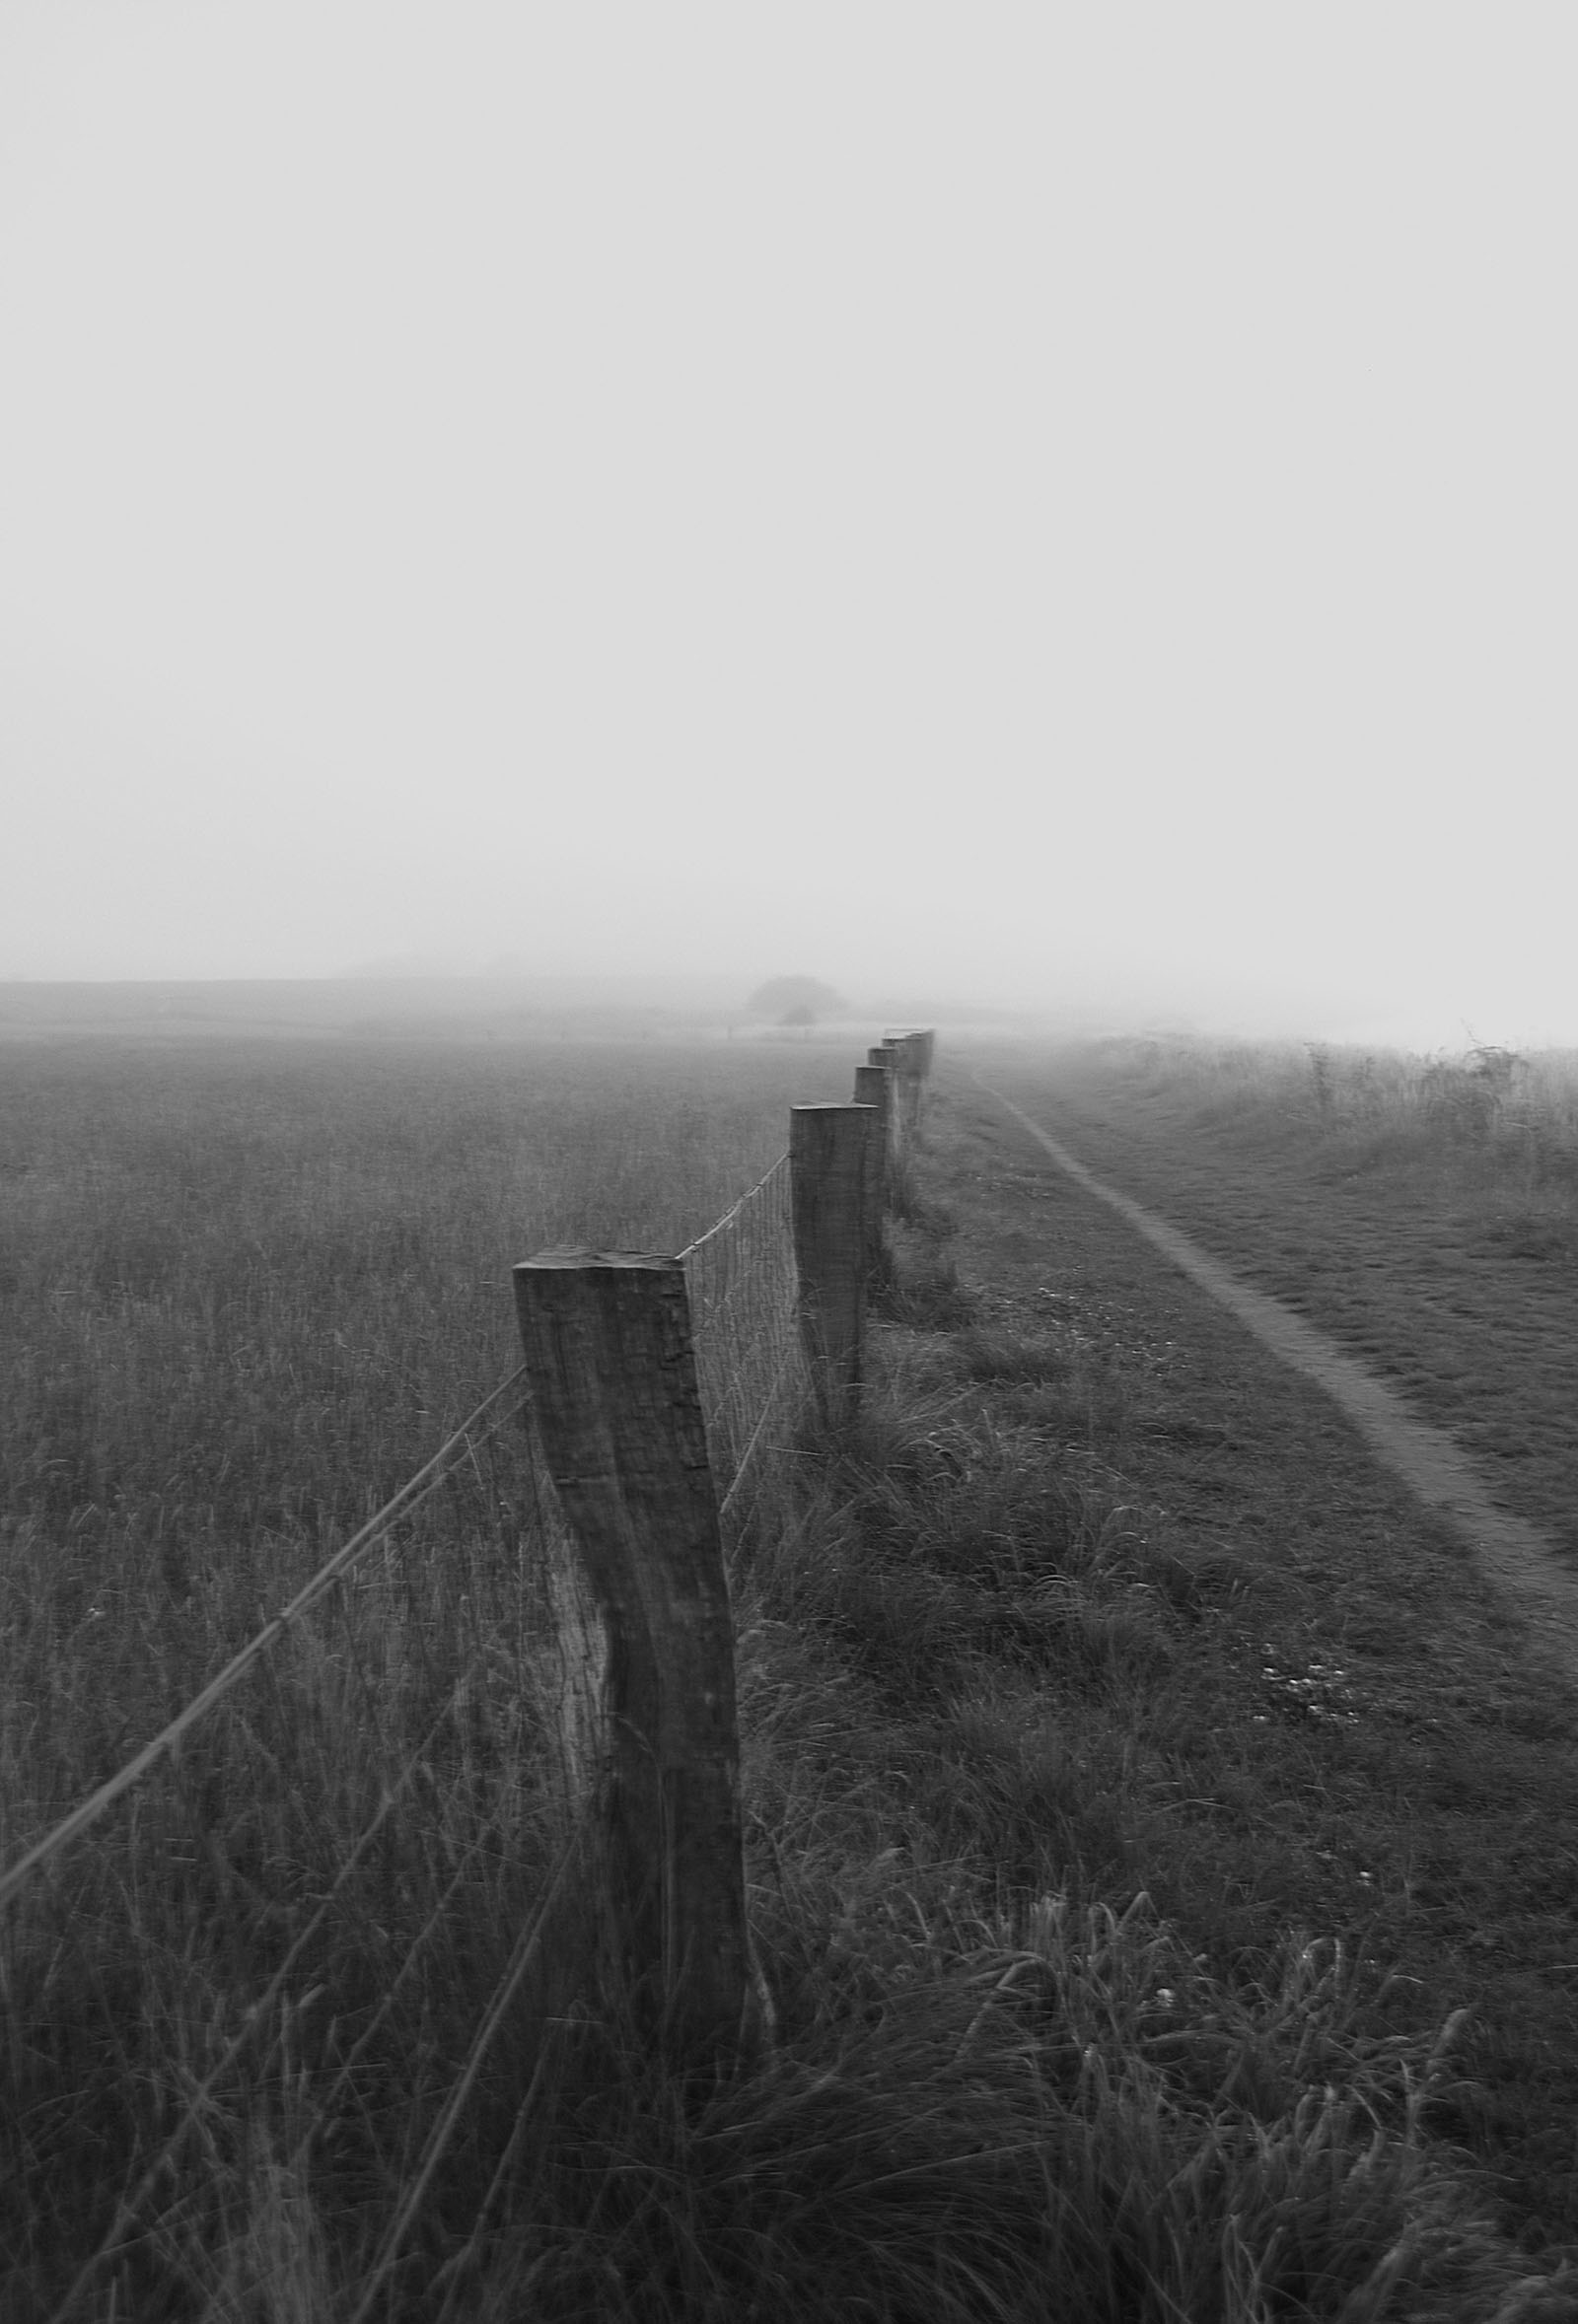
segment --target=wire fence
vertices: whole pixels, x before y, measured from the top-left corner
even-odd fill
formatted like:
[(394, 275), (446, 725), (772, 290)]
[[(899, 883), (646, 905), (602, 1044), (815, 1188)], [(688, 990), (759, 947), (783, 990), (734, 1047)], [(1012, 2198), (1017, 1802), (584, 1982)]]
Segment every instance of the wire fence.
[(797, 1318), (798, 1281), (793, 1242), (791, 1165), (787, 1153), (710, 1231), (680, 1254), (684, 1264), (700, 1395), (727, 1542), (738, 1543), (772, 1496), (810, 1389)]
[[(559, 1866), (579, 1823), (564, 1779), (558, 1723), (566, 1651), (549, 1621), (552, 1512), (520, 1449), (521, 1377), (516, 1375), (138, 1752), (12, 1865), (0, 1917), (0, 1998), (12, 2045), (0, 2165), (0, 2289), (21, 2279), (39, 2294), (23, 2312), (42, 2318), (229, 2313), (223, 2284), (192, 2281), (206, 2255), (235, 2248), (237, 2189), (302, 2186), (326, 2144), (361, 2137), (376, 2174), (380, 2140), (363, 2132), (425, 2040), (459, 2063), (491, 2050), (503, 2011), (538, 1958), (519, 1946), (562, 1885)], [(121, 2163), (63, 2212), (75, 2117), (100, 2121)], [(453, 2116), (437, 2104), (423, 2122), (432, 2175), (453, 2135)], [(478, 1947), (481, 1977), (456, 1977), (452, 1963)], [(69, 2283), (43, 2265), (38, 2245), (69, 2261)]]
[[(543, 1916), (561, 1901), (597, 1778), (605, 1638), (537, 1445), (522, 1368), (490, 1392), (420, 1469), (111, 1774), (36, 1837), (7, 1828), (0, 1885), (0, 1989), (15, 2027), (47, 2012), (50, 1993), (123, 1994), (129, 2012), (183, 2025), (179, 2084), (147, 2094), (108, 2215), (70, 2222), (68, 2274), (32, 2312), (60, 2319), (162, 2308), (180, 2254), (213, 2249), (225, 2186), (251, 2171), (263, 2089), (272, 2170), (300, 2174), (338, 2114), (353, 2118), (411, 2047), (413, 2013), (464, 2067), (431, 2116), (420, 2170), (403, 2187), (369, 2285), (387, 2281), (492, 2046), (541, 1963)], [(682, 1253), (700, 1396), (726, 1542), (736, 1547), (774, 1505), (773, 1482), (791, 1451), (807, 1380), (798, 1336), (788, 1156)], [(36, 2091), (17, 2179), (18, 2218), (48, 2216), (48, 2158), (72, 2111), (94, 2099), (62, 2078)], [(434, 2034), (431, 2023), (448, 1949), (501, 1931), (492, 1996), (479, 2014)], [(279, 2112), (305, 2016), (328, 1994), (337, 2012), (337, 2071), (299, 2121)], [(0, 2278), (23, 2265), (0, 2224)]]
[[(806, 1374), (796, 1324), (797, 1280), (792, 1233), (789, 1157), (785, 1155), (718, 1222), (680, 1254), (685, 1269), (700, 1396), (721, 1513), (734, 1512), (737, 1532), (760, 1495), (769, 1453), (782, 1452), (805, 1394)], [(564, 1595), (568, 1535), (535, 1444), (527, 1411), (524, 1365), (491, 1390), (441, 1446), (316, 1573), (161, 1729), (92, 1794), (25, 1850), (0, 1874), (0, 1910), (43, 1867), (81, 1838), (239, 1685), (250, 1669), (394, 1531), (507, 1425), (526, 1421), (525, 1490), (516, 1507), (518, 1553), (543, 1594), (549, 1664), (562, 1664), (564, 1679), (577, 1674), (587, 1659), (586, 1618)]]

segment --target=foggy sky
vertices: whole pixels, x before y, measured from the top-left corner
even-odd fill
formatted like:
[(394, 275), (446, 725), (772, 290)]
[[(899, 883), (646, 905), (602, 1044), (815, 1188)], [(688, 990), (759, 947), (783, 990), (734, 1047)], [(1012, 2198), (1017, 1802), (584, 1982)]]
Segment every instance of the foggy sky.
[(0, 15), (0, 973), (36, 977), (317, 976), (388, 955), (563, 971), (811, 972), (850, 990), (924, 990), (1338, 1036), (1578, 1041), (1572, 897), (1578, 813), (1574, 20), (1567, 7), (1362, 0), (1298, 10), (1252, 5), (550, 5), (326, 0), (10, 0)]

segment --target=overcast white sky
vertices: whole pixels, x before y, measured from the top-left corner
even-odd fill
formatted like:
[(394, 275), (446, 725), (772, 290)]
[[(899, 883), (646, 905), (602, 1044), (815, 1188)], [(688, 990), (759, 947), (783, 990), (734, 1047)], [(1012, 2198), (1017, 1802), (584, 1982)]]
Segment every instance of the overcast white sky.
[(58, 977), (319, 975), (391, 953), (557, 970), (811, 971), (843, 986), (1096, 1005), (1305, 1032), (1577, 1041), (1578, 18), (1568, 1), (1338, 0), (1180, 5), (554, 0), (3, 0), (0, 49), (0, 972)]

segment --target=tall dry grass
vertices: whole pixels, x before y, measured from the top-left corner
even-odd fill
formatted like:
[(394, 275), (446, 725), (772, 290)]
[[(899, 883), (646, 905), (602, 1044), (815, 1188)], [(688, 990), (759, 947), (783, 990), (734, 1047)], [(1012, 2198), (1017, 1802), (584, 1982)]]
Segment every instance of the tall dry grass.
[(1412, 1174), (1481, 1210), (1502, 1235), (1539, 1255), (1578, 1256), (1578, 1051), (1551, 1049), (1525, 1054), (1488, 1046), (1433, 1056), (1332, 1043), (1254, 1042), (1172, 1037), (1092, 1043), (1086, 1062), (1200, 1121), (1223, 1124), (1271, 1148), (1316, 1138), (1351, 1170)]

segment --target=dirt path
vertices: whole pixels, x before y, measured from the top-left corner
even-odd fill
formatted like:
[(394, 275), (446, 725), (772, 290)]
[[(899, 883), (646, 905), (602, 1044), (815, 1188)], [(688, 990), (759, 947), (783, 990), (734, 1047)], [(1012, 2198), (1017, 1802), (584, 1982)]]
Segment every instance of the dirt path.
[(1578, 1582), (1553, 1561), (1549, 1544), (1535, 1527), (1497, 1506), (1464, 1453), (1447, 1434), (1418, 1419), (1403, 1398), (1323, 1332), (1278, 1301), (1247, 1286), (1179, 1230), (1100, 1178), (1003, 1093), (975, 1076), (977, 1086), (1014, 1117), (1061, 1170), (1123, 1217), (1128, 1224), (1239, 1319), (1279, 1360), (1313, 1379), (1337, 1403), (1381, 1458), (1429, 1509), (1440, 1514), (1473, 1549), (1484, 1568), (1539, 1615), (1539, 1638), (1570, 1674), (1578, 1675)]

